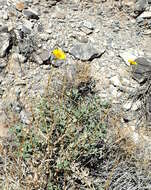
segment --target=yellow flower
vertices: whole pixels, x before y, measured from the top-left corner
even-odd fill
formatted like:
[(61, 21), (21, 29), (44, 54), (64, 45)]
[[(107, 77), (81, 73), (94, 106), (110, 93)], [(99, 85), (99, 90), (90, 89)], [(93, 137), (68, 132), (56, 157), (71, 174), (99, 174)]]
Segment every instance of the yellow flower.
[(63, 60), (67, 59), (66, 58), (66, 56), (64, 52), (60, 49), (54, 49), (52, 52), (52, 53), (56, 59)]
[(128, 62), (132, 65), (137, 65), (137, 62), (133, 61), (135, 60), (129, 59)]

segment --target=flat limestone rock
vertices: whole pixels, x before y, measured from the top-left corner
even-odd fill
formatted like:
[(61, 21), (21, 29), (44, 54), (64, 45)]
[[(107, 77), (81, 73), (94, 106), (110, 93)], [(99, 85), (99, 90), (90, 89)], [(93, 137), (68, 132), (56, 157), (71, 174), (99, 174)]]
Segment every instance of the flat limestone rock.
[(69, 53), (75, 57), (76, 58), (83, 61), (91, 61), (95, 58), (97, 58), (101, 56), (105, 51), (105, 50), (104, 46), (103, 48), (100, 48), (100, 50), (96, 49), (91, 43), (78, 43), (74, 45), (73, 46), (69, 51)]

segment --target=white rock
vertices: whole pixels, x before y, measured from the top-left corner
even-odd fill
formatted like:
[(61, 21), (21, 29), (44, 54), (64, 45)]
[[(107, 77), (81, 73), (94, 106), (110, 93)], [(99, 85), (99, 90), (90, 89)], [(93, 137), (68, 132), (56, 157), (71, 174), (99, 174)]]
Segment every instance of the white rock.
[(145, 35), (151, 35), (151, 30), (147, 29), (149, 30), (146, 30), (142, 33)]
[(43, 34), (39, 34), (39, 36), (42, 40), (47, 41), (49, 38), (49, 34), (47, 33), (41, 33)]
[(151, 11), (146, 11), (142, 13), (139, 17), (140, 18), (151, 18)]
[(8, 17), (8, 12), (4, 11), (3, 14), (3, 18), (4, 20), (8, 20), (9, 16)]
[(132, 110), (134, 111), (138, 110), (141, 106), (141, 101), (140, 100), (136, 101), (134, 104), (133, 102)]
[(113, 85), (118, 87), (121, 86), (121, 83), (118, 76), (113, 76), (113, 78), (112, 76), (110, 80)]
[(123, 105), (123, 109), (126, 111), (130, 110), (131, 108), (133, 103), (131, 99), (130, 101), (128, 101)]
[(95, 29), (94, 28), (94, 23), (93, 23), (89, 21), (84, 21), (83, 24), (83, 26), (91, 30)]

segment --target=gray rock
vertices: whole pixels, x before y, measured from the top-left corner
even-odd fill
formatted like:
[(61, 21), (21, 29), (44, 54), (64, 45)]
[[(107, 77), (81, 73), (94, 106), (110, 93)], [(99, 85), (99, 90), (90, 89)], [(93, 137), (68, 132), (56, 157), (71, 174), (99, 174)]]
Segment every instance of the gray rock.
[(25, 34), (31, 34), (31, 29), (30, 29), (23, 25), (22, 28), (22, 32)]
[(66, 62), (63, 60), (52, 60), (51, 64), (55, 67), (60, 67), (61, 66)]
[(33, 23), (28, 20), (24, 20), (23, 24), (21, 30), (22, 28), (22, 31), (26, 34), (30, 34), (32, 30), (33, 26)]
[(135, 101), (135, 103), (133, 103), (131, 110), (133, 111), (137, 111), (140, 107), (141, 109), (142, 102), (140, 100), (136, 100), (138, 101)]
[(0, 56), (1, 58), (5, 56), (10, 45), (10, 35), (7, 33), (0, 33)]
[(20, 113), (20, 119), (23, 124), (30, 124), (30, 117), (28, 113), (24, 110), (23, 109)]
[(135, 5), (134, 11), (136, 15), (137, 16), (145, 10), (147, 6), (147, 0), (137, 0), (136, 4)]
[(37, 25), (37, 31), (40, 32), (44, 32), (44, 28), (42, 24), (41, 23)]
[(35, 12), (35, 11), (28, 9), (29, 10), (24, 10), (23, 12), (24, 16), (28, 19), (34, 19), (38, 20), (39, 18), (38, 13)]
[(137, 19), (136, 20), (138, 24), (142, 23), (144, 20), (142, 17), (137, 17)]
[(102, 8), (98, 8), (97, 13), (97, 15), (103, 15), (103, 8), (101, 7)]
[(0, 68), (5, 68), (7, 66), (7, 62), (3, 59), (0, 59)]
[(51, 55), (49, 50), (44, 49), (44, 50), (41, 51), (39, 55), (42, 60), (44, 64), (49, 64), (50, 62), (50, 57)]
[(85, 21), (81, 23), (80, 28), (81, 31), (88, 35), (92, 33), (95, 27), (95, 26), (92, 22), (88, 21)]
[(93, 23), (89, 21), (85, 21), (82, 23), (82, 27), (83, 26), (91, 30), (94, 30), (95, 26), (94, 23)]
[(134, 120), (134, 115), (133, 117), (132, 113), (128, 112), (125, 112), (123, 115), (123, 120), (126, 124), (127, 123), (131, 121)]
[(33, 35), (28, 35), (28, 37), (27, 38), (23, 38), (21, 41), (19, 38), (19, 41), (18, 46), (17, 46), (19, 50), (18, 50), (20, 54), (24, 55), (26, 58), (29, 58), (34, 50), (35, 46), (35, 40)]
[(0, 32), (5, 33), (9, 32), (8, 31), (8, 26), (0, 26)]
[(17, 101), (16, 101), (14, 102), (13, 102), (11, 106), (13, 111), (19, 113), (20, 113), (22, 109), (22, 105)]
[(70, 48), (69, 53), (75, 57), (76, 58), (83, 61), (90, 61), (94, 59), (94, 58), (98, 58), (99, 57), (105, 52), (105, 48), (103, 47), (104, 48), (100, 48), (100, 50), (98, 50), (90, 43), (76, 43), (78, 44), (73, 45), (71, 49)]
[(142, 82), (150, 76), (151, 72), (151, 59), (149, 59), (142, 57), (140, 57), (135, 60), (137, 64), (138, 65), (133, 65), (132, 68), (133, 74), (133, 78), (139, 82), (140, 83)]
[(40, 50), (36, 52), (35, 51), (32, 55), (34, 61), (36, 61), (36, 63), (40, 65), (45, 64), (50, 64), (50, 59), (51, 55), (49, 50), (43, 49), (41, 50)]

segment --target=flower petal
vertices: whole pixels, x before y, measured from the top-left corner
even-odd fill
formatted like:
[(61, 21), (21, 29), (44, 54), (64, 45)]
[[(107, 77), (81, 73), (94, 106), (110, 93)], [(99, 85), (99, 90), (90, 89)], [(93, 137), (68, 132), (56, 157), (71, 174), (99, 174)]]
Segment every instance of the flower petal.
[(135, 60), (129, 59), (128, 62), (132, 65), (137, 65), (137, 62), (133, 61)]
[(52, 52), (55, 58), (61, 60), (65, 60), (66, 58), (66, 56), (64, 52), (60, 49), (54, 49), (53, 52)]

